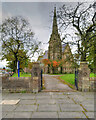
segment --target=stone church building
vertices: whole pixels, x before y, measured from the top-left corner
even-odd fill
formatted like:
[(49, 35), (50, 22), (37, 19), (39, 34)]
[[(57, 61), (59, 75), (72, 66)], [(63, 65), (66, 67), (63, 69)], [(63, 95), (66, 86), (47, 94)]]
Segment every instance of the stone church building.
[(61, 61), (61, 60), (63, 61), (63, 65), (61, 67), (53, 68), (47, 65), (46, 67), (44, 64), (43, 68), (43, 72), (46, 73), (53, 73), (54, 69), (55, 71), (55, 73), (72, 73), (73, 71), (72, 65), (73, 63), (73, 57), (69, 44), (62, 44), (60, 36), (58, 32), (57, 20), (56, 15), (56, 8), (55, 6), (54, 11), (53, 24), (52, 29), (52, 33), (50, 37), (48, 50), (47, 52), (46, 50), (44, 55), (40, 57), (40, 60), (41, 64), (43, 59), (48, 59), (52, 61)]

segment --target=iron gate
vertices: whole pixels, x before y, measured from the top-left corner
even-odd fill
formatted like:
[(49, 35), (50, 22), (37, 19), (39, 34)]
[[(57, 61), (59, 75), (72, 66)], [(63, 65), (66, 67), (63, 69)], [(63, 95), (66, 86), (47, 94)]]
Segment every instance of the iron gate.
[(79, 69), (75, 68), (75, 84), (77, 91), (78, 89), (78, 70)]
[(43, 70), (41, 68), (41, 90), (42, 88), (42, 83), (43, 85), (42, 80), (42, 76)]

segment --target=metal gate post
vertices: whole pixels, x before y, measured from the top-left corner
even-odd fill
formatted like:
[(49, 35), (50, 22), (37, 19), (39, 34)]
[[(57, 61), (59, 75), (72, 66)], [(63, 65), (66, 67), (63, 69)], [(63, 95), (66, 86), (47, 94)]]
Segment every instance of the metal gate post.
[(75, 68), (75, 84), (77, 91), (78, 89), (78, 69)]
[(41, 68), (41, 70), (41, 90), (42, 88), (42, 74), (43, 72)]

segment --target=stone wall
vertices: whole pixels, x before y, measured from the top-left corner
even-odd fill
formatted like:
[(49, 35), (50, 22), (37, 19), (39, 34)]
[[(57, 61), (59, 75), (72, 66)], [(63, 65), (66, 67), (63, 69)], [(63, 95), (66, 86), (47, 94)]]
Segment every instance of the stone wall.
[(41, 68), (39, 64), (40, 63), (36, 63), (36, 61), (33, 65), (31, 73), (30, 86), (30, 91), (37, 92), (41, 90)]
[(96, 91), (96, 77), (94, 77), (90, 78), (90, 68), (89, 70), (88, 66), (86, 62), (81, 62), (80, 65), (78, 72), (78, 90), (81, 91), (85, 91), (83, 92), (90, 91)]
[(14, 92), (26, 91), (26, 92), (30, 91), (28, 92), (39, 92), (41, 89), (41, 69), (39, 65), (39, 63), (34, 63), (31, 71), (31, 77), (18, 77), (20, 78), (16, 77), (2, 76), (2, 89), (5, 90), (11, 91)]
[(29, 84), (30, 86), (30, 81), (31, 77), (19, 77), (21, 78), (15, 77), (5, 77), (7, 78), (3, 77), (2, 82), (2, 88), (3, 90), (7, 90), (13, 92), (18, 92), (26, 90), (26, 91), (30, 91), (30, 87)]
[(88, 67), (88, 66), (86, 62), (81, 62), (80, 65), (78, 72), (78, 89), (81, 91), (89, 91), (90, 83), (89, 84), (90, 70)]
[(74, 73), (75, 71), (75, 69), (73, 68), (63, 67), (62, 69), (62, 73)]
[(89, 79), (90, 87), (90, 91), (95, 91), (96, 93), (96, 77), (92, 77)]

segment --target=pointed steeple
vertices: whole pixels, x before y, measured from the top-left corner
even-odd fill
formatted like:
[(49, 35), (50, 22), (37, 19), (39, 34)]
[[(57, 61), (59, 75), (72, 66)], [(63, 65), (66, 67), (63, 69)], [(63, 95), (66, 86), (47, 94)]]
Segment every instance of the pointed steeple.
[(49, 43), (48, 54), (48, 59), (53, 60), (61, 60), (62, 56), (62, 48), (60, 36), (58, 32), (57, 20), (56, 13), (56, 7), (54, 7), (54, 15), (53, 20), (52, 33), (50, 37)]
[(52, 33), (55, 34), (53, 33), (58, 34), (58, 29), (57, 22), (56, 11), (56, 7), (54, 7), (54, 13), (53, 22)]

